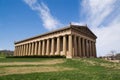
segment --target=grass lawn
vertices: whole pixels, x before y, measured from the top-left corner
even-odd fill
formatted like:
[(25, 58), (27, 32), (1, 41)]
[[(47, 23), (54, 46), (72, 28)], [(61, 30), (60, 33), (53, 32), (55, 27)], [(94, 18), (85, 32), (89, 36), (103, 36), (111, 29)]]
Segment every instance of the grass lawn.
[(0, 58), (0, 80), (120, 80), (120, 63), (114, 63), (110, 62), (100, 59), (88, 58), (90, 59), (85, 58), (81, 59), (75, 59), (55, 58)]

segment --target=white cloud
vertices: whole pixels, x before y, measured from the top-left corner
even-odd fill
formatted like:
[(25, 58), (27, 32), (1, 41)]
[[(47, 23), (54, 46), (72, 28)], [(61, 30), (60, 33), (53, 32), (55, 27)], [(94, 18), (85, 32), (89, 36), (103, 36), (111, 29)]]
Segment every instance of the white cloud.
[(86, 15), (88, 16), (87, 20), (85, 21), (93, 27), (98, 27), (104, 20), (113, 10), (114, 8), (114, 3), (117, 1), (115, 0), (84, 0), (82, 4), (83, 5), (83, 9), (84, 13), (88, 13)]
[(29, 5), (32, 10), (37, 11), (40, 16), (40, 18), (41, 18), (43, 22), (43, 26), (47, 29), (50, 30), (55, 29), (61, 25), (61, 24), (55, 17), (51, 15), (50, 10), (47, 6), (48, 5), (46, 5), (42, 2), (40, 3), (36, 0), (24, 0), (25, 3)]
[(99, 28), (95, 28), (93, 29), (94, 33), (98, 36), (97, 43), (98, 56), (102, 55), (106, 55), (108, 53), (112, 50), (115, 50), (116, 52), (120, 52), (120, 47), (119, 43), (120, 39), (120, 20), (118, 18), (120, 18), (120, 15), (119, 17), (114, 20), (113, 21), (113, 22), (108, 25), (109, 26)]
[[(90, 26), (93, 31), (97, 36), (98, 37), (97, 42), (97, 48), (98, 56), (105, 55), (109, 53), (110, 53), (111, 50), (115, 50), (116, 52), (120, 52), (120, 47), (119, 43), (120, 39), (120, 10), (119, 12), (120, 8), (118, 5), (119, 1), (115, 0), (83, 0), (82, 7), (83, 5), (83, 10), (82, 10), (84, 14), (85, 14), (87, 18), (86, 19), (86, 23)], [(107, 19), (112, 19), (110, 20)], [(104, 24), (105, 23), (107, 24)]]

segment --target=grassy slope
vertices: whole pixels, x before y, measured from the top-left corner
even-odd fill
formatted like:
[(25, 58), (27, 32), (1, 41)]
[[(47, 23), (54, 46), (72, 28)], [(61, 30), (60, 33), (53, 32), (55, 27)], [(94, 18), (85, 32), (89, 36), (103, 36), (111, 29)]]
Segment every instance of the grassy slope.
[[(74, 70), (67, 71), (51, 72), (45, 72), (37, 73), (21, 74), (17, 74), (2, 76), (0, 76), (0, 80), (120, 80), (120, 64), (108, 62), (100, 59), (94, 59), (90, 58), (92, 59), (63, 59), (65, 62), (61, 64), (57, 64), (53, 66), (57, 66), (56, 65), (58, 66), (74, 68)], [(26, 61), (28, 62), (33, 61), (33, 62), (37, 61), (50, 60), (55, 58), (41, 58), (43, 59), (39, 58), (31, 58), (25, 59), (27, 58), (20, 58), (22, 59), (18, 58), (19, 59), (13, 58), (14, 59), (10, 58), (6, 59), (4, 58), (0, 58), (0, 62), (22, 62)], [(9, 67), (8, 65), (7, 67)], [(18, 67), (20, 67), (19, 65)], [(2, 68), (1, 66), (0, 68)]]

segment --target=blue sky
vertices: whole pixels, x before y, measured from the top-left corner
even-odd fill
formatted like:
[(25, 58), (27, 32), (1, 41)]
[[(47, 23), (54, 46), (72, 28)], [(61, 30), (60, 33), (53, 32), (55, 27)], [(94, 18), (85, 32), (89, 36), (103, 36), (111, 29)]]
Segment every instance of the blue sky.
[(43, 33), (69, 25), (70, 22), (72, 22), (72, 24), (76, 24), (83, 25), (87, 24), (90, 29), (96, 34), (98, 38), (97, 41), (97, 50), (98, 56), (105, 55), (109, 53), (110, 53), (111, 50), (115, 50), (116, 52), (120, 52), (120, 44), (119, 46), (120, 38), (120, 9), (119, 4), (120, 6), (120, 0), (0, 0), (0, 45), (0, 49), (14, 50), (14, 41), (16, 41), (31, 37)]

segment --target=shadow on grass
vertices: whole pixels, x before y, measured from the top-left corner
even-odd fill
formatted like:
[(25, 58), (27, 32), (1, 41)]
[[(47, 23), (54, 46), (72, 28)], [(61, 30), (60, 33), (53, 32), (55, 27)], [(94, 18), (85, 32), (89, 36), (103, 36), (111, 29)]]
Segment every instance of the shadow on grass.
[(46, 56), (6, 56), (6, 58), (67, 58), (64, 56), (57, 55), (55, 56), (48, 56), (44, 55)]

